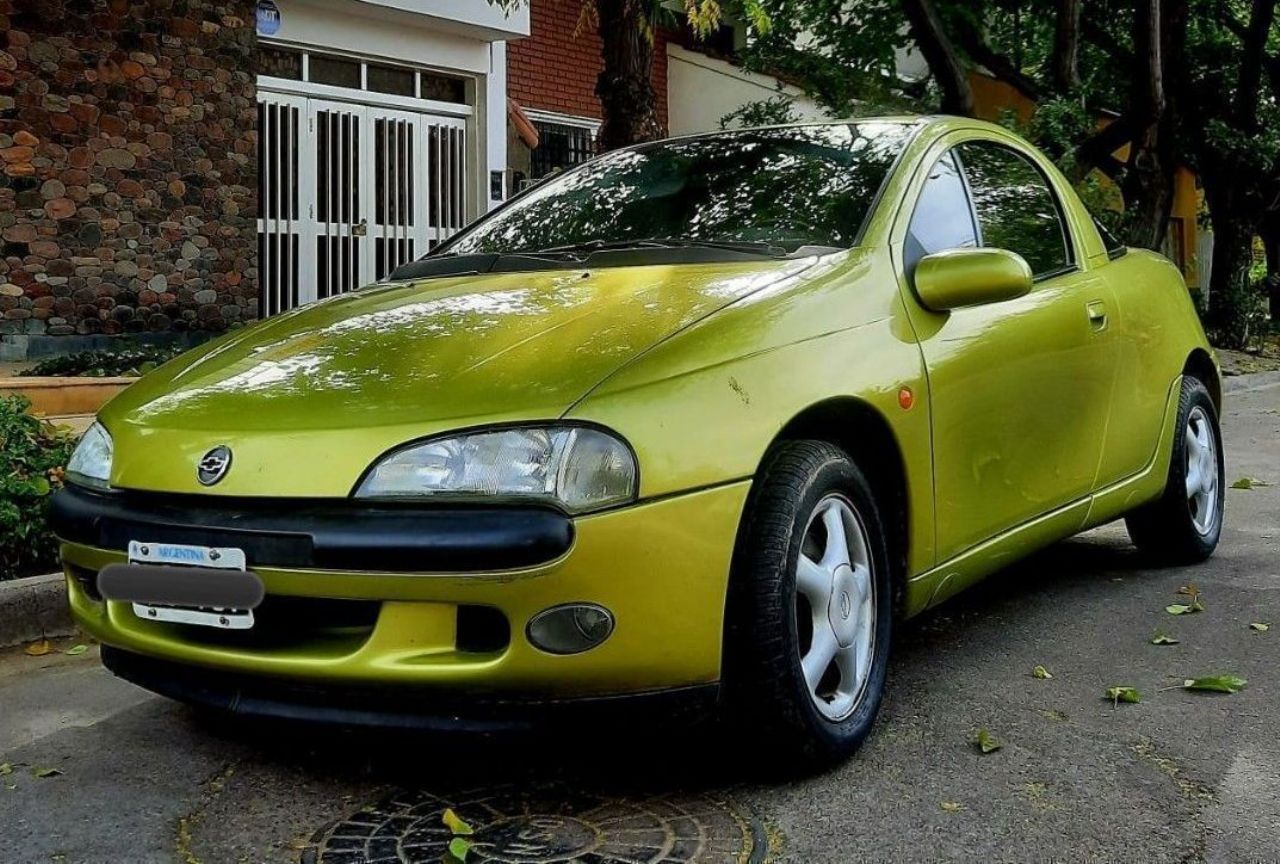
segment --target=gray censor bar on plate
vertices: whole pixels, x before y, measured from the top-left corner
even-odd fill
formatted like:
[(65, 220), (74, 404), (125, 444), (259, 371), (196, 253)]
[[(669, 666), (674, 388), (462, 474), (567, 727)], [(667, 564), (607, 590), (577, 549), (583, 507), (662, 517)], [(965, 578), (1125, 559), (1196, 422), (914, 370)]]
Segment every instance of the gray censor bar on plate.
[(148, 565), (111, 564), (101, 570), (98, 576), (98, 591), (107, 599), (153, 605), (227, 609), (254, 609), (262, 602), (265, 592), (263, 583), (255, 573), (237, 570)]

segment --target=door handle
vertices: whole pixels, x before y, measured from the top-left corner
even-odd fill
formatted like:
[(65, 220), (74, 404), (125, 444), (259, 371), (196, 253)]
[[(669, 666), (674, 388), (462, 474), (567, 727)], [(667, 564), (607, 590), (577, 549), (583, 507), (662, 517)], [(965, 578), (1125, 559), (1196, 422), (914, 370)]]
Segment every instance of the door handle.
[(1100, 331), (1106, 328), (1108, 317), (1105, 303), (1101, 301), (1095, 300), (1086, 304), (1087, 313), (1090, 324), (1095, 331)]

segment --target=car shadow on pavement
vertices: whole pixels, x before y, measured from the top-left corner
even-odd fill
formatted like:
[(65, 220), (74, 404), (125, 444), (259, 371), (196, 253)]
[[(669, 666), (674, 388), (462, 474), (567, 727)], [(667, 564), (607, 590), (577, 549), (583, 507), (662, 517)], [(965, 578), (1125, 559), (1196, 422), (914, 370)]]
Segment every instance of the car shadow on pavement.
[[(417, 732), (231, 718), (218, 714), (190, 712), (191, 719), (203, 732), (253, 748), (263, 759), (313, 767), (313, 771), (410, 788), (431, 777), (433, 783), (474, 785), (477, 779), (497, 785), (546, 781), (613, 791), (662, 792), (677, 787), (688, 790), (719, 789), (769, 778), (784, 782), (795, 779), (796, 773), (772, 763), (714, 718), (634, 716), (621, 712), (610, 723), (485, 734), (461, 732)], [(1090, 534), (1064, 541), (999, 572), (947, 602), (900, 626), (895, 636), (894, 667), (921, 662), (930, 649), (934, 634), (945, 630), (948, 644), (960, 641), (985, 618), (1011, 609), (1028, 610), (1040, 605), (1057, 606), (1106, 581), (1116, 581), (1152, 565), (1119, 534)]]

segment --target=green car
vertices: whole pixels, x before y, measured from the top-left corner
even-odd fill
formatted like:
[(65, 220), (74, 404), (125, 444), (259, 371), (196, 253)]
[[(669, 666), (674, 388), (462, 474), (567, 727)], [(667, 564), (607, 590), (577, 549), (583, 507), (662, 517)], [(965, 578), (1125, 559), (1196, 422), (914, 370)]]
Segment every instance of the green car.
[(1098, 225), (1051, 162), (1018, 137), (995, 126), (963, 119), (890, 118), (715, 133), (647, 144), (603, 155), (526, 192), (383, 283), (268, 319), (191, 352), (149, 374), (107, 405), (75, 454), (53, 508), (75, 619), (99, 640), (112, 671), (160, 693), (233, 711), (346, 722), (501, 728), (627, 703), (719, 711), (791, 758), (821, 763), (851, 753), (868, 733), (885, 687), (892, 628), (1021, 556), (1088, 528), (1124, 516), (1135, 544), (1183, 564), (1210, 556), (1220, 537), (1223, 507), (1219, 372), (1177, 268), (1156, 254), (1123, 248)]

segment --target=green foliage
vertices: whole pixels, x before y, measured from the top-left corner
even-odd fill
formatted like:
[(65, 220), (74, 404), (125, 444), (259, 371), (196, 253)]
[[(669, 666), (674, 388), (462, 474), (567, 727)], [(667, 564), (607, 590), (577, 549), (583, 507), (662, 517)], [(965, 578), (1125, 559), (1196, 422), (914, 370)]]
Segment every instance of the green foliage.
[(184, 348), (177, 346), (130, 346), (119, 349), (81, 352), (50, 358), (40, 362), (34, 367), (18, 374), (25, 376), (59, 376), (92, 377), (134, 376), (143, 374), (183, 352)]
[(765, 100), (760, 100), (747, 103), (721, 117), (718, 122), (720, 129), (760, 127), (793, 123), (798, 119), (791, 98), (781, 94)]
[(0, 398), (0, 581), (55, 569), (57, 561), (55, 542), (47, 527), (45, 515), (46, 500), (52, 491), (62, 485), (63, 470), (74, 446), (72, 438), (29, 414), (29, 403), (20, 396)]

